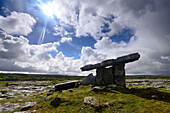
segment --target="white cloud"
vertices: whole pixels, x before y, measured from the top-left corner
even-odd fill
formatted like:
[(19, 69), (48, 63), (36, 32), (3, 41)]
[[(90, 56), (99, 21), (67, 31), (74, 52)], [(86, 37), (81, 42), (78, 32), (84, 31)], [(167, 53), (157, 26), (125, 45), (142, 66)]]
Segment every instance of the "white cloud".
[(22, 36), (18, 37), (14, 37), (5, 33), (1, 31), (0, 32), (0, 47), (4, 47), (0, 49), (0, 71), (13, 71), (18, 72), (16, 71), (23, 72), (28, 72), (47, 73), (66, 74), (72, 74), (70, 75), (79, 74), (80, 72), (80, 66), (83, 66), (83, 62), (79, 60), (75, 60), (72, 58), (71, 58), (64, 56), (62, 52), (59, 52), (54, 59), (52, 56), (47, 52), (49, 52), (53, 51), (58, 52), (57, 48), (58, 44), (59, 43), (53, 42), (55, 43), (49, 43), (38, 45), (30, 45), (28, 40)]
[(170, 56), (161, 56), (161, 59), (170, 61)]
[[(1, 62), (6, 62), (7, 57), (11, 62), (8, 61), (7, 64), (14, 65), (18, 68), (23, 69), (21, 66), (26, 70), (29, 68), (32, 70), (61, 73), (80, 73), (79, 67), (80, 67), (89, 63), (95, 63), (99, 62), (108, 58), (115, 58), (119, 56), (124, 55), (135, 52), (139, 52), (141, 56), (140, 60), (136, 62), (128, 64), (126, 66), (127, 73), (132, 74), (164, 74), (169, 73), (170, 63), (169, 59), (170, 53), (169, 45), (170, 41), (169, 39), (170, 31), (170, 18), (169, 14), (170, 8), (169, 6), (170, 4), (169, 0), (154, 0), (156, 1), (150, 0), (108, 0), (84, 0), (86, 1), (75, 0), (70, 2), (70, 0), (58, 1), (60, 0), (54, 0), (55, 5), (58, 10), (56, 13), (57, 18), (62, 22), (66, 24), (69, 24), (75, 28), (76, 36), (86, 36), (91, 35), (98, 42), (94, 45), (95, 49), (93, 49), (90, 47), (83, 47), (81, 53), (81, 58), (77, 60), (64, 56), (62, 52), (58, 53), (55, 59), (50, 56), (47, 52), (43, 51), (47, 46), (41, 46), (39, 47), (35, 45), (32, 46), (28, 44), (28, 40), (24, 39), (23, 37), (17, 38), (9, 36), (5, 40), (1, 39), (0, 44), (1, 49), (0, 50), (2, 54), (0, 54)], [(118, 43), (112, 41), (109, 37), (122, 31), (122, 29), (130, 29), (134, 31), (134, 35), (128, 43), (122, 42)], [(54, 46), (58, 46), (60, 42), (50, 44), (48, 51), (52, 50), (57, 51)], [(107, 23), (109, 31), (105, 33), (102, 33), (103, 27)], [(64, 36), (65, 32), (62, 28), (56, 28), (57, 31)], [(28, 58), (29, 61), (24, 61), (16, 60), (16, 58), (20, 59), (24, 58)], [(63, 37), (63, 42), (70, 41), (72, 39), (64, 39)], [(1, 22), (5, 18), (7, 21), (7, 18), (1, 16), (0, 18)], [(23, 31), (19, 34), (29, 34)], [(19, 54), (15, 54), (15, 50), (19, 51)], [(25, 43), (26, 46), (23, 46), (21, 42)], [(4, 36), (1, 32), (0, 37)], [(0, 23), (0, 27), (4, 24)], [(12, 14), (7, 17), (11, 17)], [(100, 41), (100, 37), (103, 37)], [(13, 48), (15, 44), (17, 46)], [(34, 26), (33, 22), (31, 25)], [(18, 48), (22, 48), (21, 50)], [(25, 55), (24, 57), (21, 55)], [(30, 30), (27, 31), (31, 32)]]
[(70, 37), (66, 38), (68, 37), (62, 37), (60, 42), (63, 43), (67, 42), (67, 43), (72, 41), (72, 38)]
[(33, 17), (28, 14), (24, 13), (19, 13), (14, 11), (13, 13), (12, 11), (10, 15), (6, 17), (0, 16), (0, 29), (1, 29), (10, 34), (23, 35), (27, 35), (32, 32), (32, 29), (34, 25), (36, 22), (36, 21)]

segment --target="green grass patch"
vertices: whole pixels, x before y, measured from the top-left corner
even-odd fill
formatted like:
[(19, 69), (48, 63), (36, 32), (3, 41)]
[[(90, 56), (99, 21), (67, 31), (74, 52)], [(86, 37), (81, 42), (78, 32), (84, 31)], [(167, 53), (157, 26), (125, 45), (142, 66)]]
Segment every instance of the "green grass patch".
[[(131, 113), (142, 113), (146, 112), (151, 113), (157, 113), (162, 112), (166, 113), (170, 112), (169, 107), (170, 109), (170, 93), (165, 92), (157, 90), (157, 89), (149, 89), (139, 87), (133, 88), (125, 88), (127, 89), (118, 88), (112, 89), (108, 88), (104, 91), (98, 92), (94, 92), (90, 86), (81, 86), (78, 88), (74, 88), (72, 93), (67, 90), (62, 91), (64, 92), (56, 92), (52, 95), (51, 95), (49, 100), (47, 101), (43, 101), (36, 105), (33, 109), (37, 110), (37, 112), (46, 113), (54, 113), (58, 112), (77, 113), (77, 112), (84, 113), (90, 113), (97, 112), (108, 113), (117, 112), (126, 113), (124, 112)], [(99, 100), (100, 102), (100, 106), (101, 106), (100, 110), (96, 110), (96, 109), (89, 105), (85, 105), (83, 102), (84, 98), (88, 96), (92, 96)], [(55, 97), (56, 96), (61, 97), (62, 101), (58, 107), (54, 107), (50, 105), (51, 100)], [(153, 99), (152, 95), (156, 95)]]

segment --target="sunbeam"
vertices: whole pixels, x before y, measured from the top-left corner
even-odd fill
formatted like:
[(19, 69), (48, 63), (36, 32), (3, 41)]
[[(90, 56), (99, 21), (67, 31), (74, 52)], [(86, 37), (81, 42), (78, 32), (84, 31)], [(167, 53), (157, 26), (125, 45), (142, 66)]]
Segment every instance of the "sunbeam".
[(42, 44), (44, 40), (45, 35), (46, 31), (47, 23), (46, 21), (43, 27), (42, 31), (39, 38), (38, 44)]

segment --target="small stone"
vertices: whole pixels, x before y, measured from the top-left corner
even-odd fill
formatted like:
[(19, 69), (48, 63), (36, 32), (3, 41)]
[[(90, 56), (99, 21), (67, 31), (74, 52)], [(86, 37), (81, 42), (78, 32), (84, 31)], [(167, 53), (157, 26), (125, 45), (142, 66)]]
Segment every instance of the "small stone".
[(53, 97), (55, 98), (50, 102), (50, 106), (51, 105), (55, 107), (59, 106), (61, 102), (61, 98), (57, 97)]
[(53, 94), (54, 93), (49, 92), (48, 94), (47, 92), (47, 96), (49, 96)]
[(85, 97), (84, 100), (84, 104), (88, 104), (95, 108), (99, 108), (100, 107), (100, 103), (96, 98), (89, 96), (91, 97)]
[(109, 104), (109, 102), (105, 103), (104, 105), (110, 109), (111, 107)]
[(2, 94), (6, 94), (8, 92), (6, 91), (1, 91)]
[(106, 86), (95, 86), (94, 88), (93, 86), (93, 91), (102, 91), (106, 89)]
[(25, 111), (28, 110), (33, 107), (36, 103), (37, 102), (26, 102), (26, 105), (21, 108), (21, 111)]
[(73, 92), (73, 90), (71, 89), (67, 90), (70, 92)]
[(20, 99), (19, 98), (18, 102), (22, 102), (24, 100)]
[(155, 102), (161, 102), (159, 100), (155, 100)]
[(114, 84), (111, 84), (106, 87), (111, 88), (116, 88), (118, 86)]
[(153, 95), (150, 97), (154, 98), (157, 96)]
[(56, 91), (52, 89), (50, 90), (49, 91), (49, 92), (53, 92)]
[(47, 101), (51, 98), (49, 97), (48, 97), (43, 100), (46, 101)]

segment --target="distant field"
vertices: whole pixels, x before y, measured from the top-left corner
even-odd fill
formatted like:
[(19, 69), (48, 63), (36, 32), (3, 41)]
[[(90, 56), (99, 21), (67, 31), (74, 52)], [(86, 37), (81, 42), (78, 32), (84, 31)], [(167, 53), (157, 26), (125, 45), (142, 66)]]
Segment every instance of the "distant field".
[(126, 79), (170, 79), (170, 75), (134, 75), (132, 76), (126, 76)]
[(4, 73), (0, 73), (0, 81), (42, 81), (55, 80), (59, 80), (57, 79), (63, 80), (61, 79), (65, 80), (63, 79), (71, 80), (76, 80), (74, 79), (79, 80), (85, 77), (81, 76), (77, 76), (61, 75), (49, 75), (33, 74), (12, 74)]
[[(37, 81), (52, 80), (60, 79), (63, 80), (61, 79), (65, 80), (63, 79), (72, 80), (80, 80), (84, 78), (86, 76), (78, 76), (62, 75), (51, 75), (45, 74), (47, 75), (43, 74), (45, 75), (37, 74), (12, 74), (4, 73), (0, 73), (0, 81)], [(126, 76), (126, 79), (159, 79), (157, 78), (164, 79), (170, 79), (170, 75), (155, 75), (157, 76), (151, 75), (135, 75), (137, 76), (133, 75), (135, 76)]]

